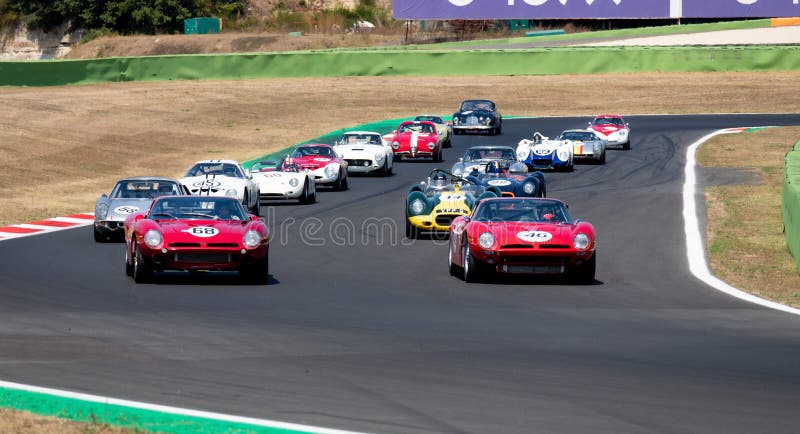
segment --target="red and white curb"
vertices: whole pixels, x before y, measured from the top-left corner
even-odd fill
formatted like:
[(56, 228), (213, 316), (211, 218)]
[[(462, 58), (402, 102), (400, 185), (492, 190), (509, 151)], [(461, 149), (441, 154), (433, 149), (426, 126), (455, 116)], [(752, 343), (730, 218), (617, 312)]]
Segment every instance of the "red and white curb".
[(84, 226), (92, 225), (94, 222), (94, 214), (90, 213), (78, 213), (65, 216), (31, 222), (0, 227), (0, 241), (17, 238), (41, 234)]

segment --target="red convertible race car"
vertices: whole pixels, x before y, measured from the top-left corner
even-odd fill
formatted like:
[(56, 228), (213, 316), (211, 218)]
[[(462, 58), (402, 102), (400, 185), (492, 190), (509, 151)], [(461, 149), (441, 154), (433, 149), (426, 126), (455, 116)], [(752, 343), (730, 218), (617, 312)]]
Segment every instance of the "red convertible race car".
[(394, 154), (395, 160), (401, 157), (406, 158), (431, 158), (434, 162), (438, 162), (442, 161), (442, 150), (444, 142), (444, 136), (439, 134), (435, 124), (429, 121), (406, 121), (401, 123), (393, 134), (388, 134), (383, 137), (390, 142)]
[(568, 275), (581, 283), (591, 284), (594, 280), (596, 264), (595, 231), (591, 223), (572, 220), (564, 203), (555, 199), (531, 198), (490, 198), (482, 201), (475, 207), (471, 215), (457, 218), (450, 227), (449, 255), (450, 274), (455, 275), (461, 270), (465, 281), (474, 282), (490, 272), (528, 274)]
[(180, 270), (239, 271), (244, 279), (258, 283), (266, 283), (268, 278), (268, 255), (270, 236), (267, 225), (255, 215), (248, 214), (237, 199), (231, 197), (187, 196), (165, 196), (156, 198), (146, 212), (130, 214), (124, 224), (126, 247), (126, 273), (138, 283), (149, 281), (155, 271)]

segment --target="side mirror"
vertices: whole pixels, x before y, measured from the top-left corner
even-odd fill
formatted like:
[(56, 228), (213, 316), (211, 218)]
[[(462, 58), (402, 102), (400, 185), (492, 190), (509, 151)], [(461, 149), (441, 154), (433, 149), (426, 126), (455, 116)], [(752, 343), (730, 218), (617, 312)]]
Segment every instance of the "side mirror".
[(463, 157), (460, 157), (459, 160), (460, 163), (463, 163)]
[(104, 193), (102, 195), (101, 193), (101, 198), (106, 198), (109, 196)]
[(137, 222), (144, 219), (144, 214), (137, 214), (134, 218), (134, 222)]
[(258, 221), (260, 219), (257, 215), (251, 214), (249, 214), (251, 222), (252, 221)]
[(466, 223), (470, 222), (471, 220), (470, 216), (464, 216), (463, 221)]

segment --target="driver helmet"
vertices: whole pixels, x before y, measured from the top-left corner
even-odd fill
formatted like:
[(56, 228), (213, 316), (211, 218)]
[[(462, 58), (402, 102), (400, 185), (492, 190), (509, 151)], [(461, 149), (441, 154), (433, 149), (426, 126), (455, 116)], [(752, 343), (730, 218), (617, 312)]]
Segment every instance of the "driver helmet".
[(509, 173), (521, 174), (525, 174), (528, 173), (528, 168), (526, 164), (519, 162), (515, 163), (513, 163), (509, 168)]
[(486, 173), (489, 174), (498, 174), (502, 173), (501, 165), (500, 165), (499, 161), (493, 160), (488, 163), (486, 167)]
[(171, 194), (173, 191), (173, 189), (171, 185), (167, 184), (161, 184), (158, 188), (159, 193), (166, 194)]
[(232, 216), (233, 211), (232, 207), (230, 203), (219, 203), (216, 208), (216, 212), (220, 219), (226, 220), (231, 219), (231, 214)]
[(436, 172), (432, 177), (430, 182), (430, 186), (434, 188), (443, 188), (450, 184), (449, 183), (447, 175), (441, 172)]

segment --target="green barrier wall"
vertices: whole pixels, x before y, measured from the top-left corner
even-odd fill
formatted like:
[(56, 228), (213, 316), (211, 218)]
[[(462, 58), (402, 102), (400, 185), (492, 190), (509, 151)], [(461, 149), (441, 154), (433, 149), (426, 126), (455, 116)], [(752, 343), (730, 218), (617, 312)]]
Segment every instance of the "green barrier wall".
[(429, 51), (416, 50), (404, 51), (395, 50), (317, 51), (247, 54), (161, 56), (150, 57), (10, 62), (0, 62), (0, 85), (37, 86), (129, 81), (205, 79), (242, 79), (265, 78), (403, 75), (436, 76), (592, 74), (600, 73), (732, 71), (777, 71), (800, 70), (800, 46), (760, 46), (732, 47), (600, 47), (552, 48), (519, 50)]
[(782, 196), (782, 205), (783, 219), (787, 244), (798, 268), (800, 269), (800, 141), (798, 141), (790, 152), (785, 156), (783, 189)]

